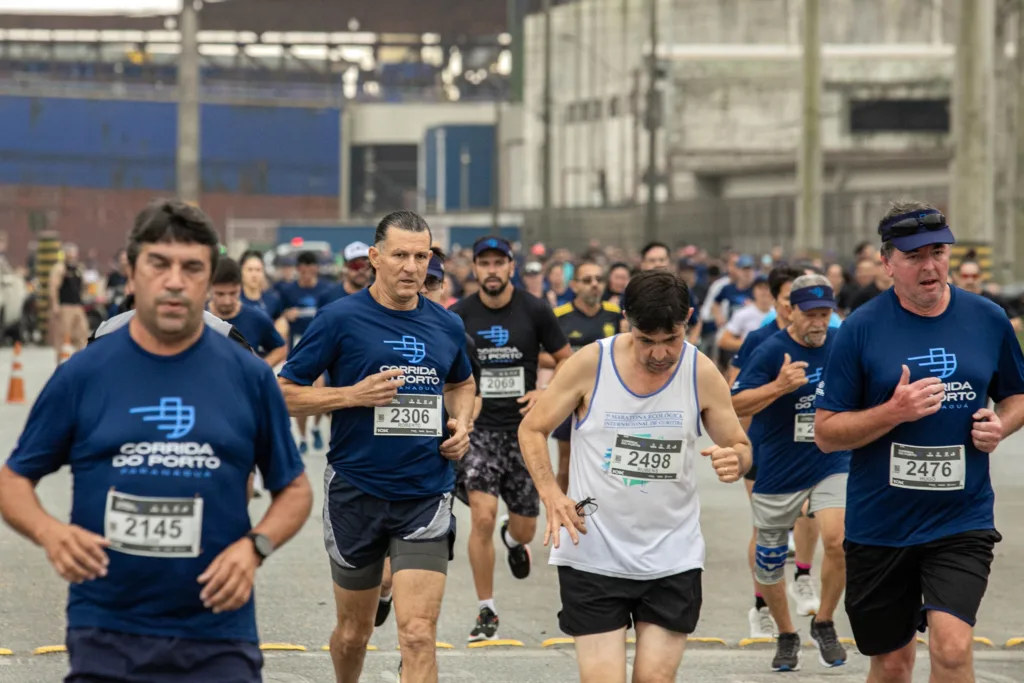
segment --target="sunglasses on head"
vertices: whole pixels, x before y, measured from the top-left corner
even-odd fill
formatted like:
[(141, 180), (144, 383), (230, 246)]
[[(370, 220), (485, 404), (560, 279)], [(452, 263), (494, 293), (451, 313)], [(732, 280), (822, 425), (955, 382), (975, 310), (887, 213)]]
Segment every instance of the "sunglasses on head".
[(886, 240), (896, 237), (903, 237), (917, 234), (922, 230), (935, 231), (947, 227), (946, 218), (942, 213), (934, 212), (909, 216), (898, 221), (880, 226), (879, 232)]

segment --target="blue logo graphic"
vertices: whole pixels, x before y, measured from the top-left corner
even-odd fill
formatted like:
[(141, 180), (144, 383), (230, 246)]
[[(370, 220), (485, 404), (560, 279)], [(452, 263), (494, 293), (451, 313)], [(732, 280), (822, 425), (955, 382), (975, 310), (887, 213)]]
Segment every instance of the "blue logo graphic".
[(816, 385), (821, 379), (823, 368), (818, 366), (812, 373), (806, 375), (809, 384)]
[(915, 357), (910, 357), (906, 360), (917, 362), (918, 366), (929, 371), (929, 373), (936, 376), (940, 379), (946, 379), (952, 376), (957, 368), (957, 359), (955, 354), (949, 353), (943, 348), (931, 348), (928, 355), (924, 355)]
[(170, 439), (184, 438), (193, 428), (195, 423), (195, 407), (184, 405), (180, 397), (162, 397), (158, 406), (139, 407), (130, 409), (130, 414), (137, 415), (143, 415), (143, 422), (156, 422), (158, 430), (167, 432), (166, 437)]
[(509, 330), (499, 325), (494, 325), (486, 330), (481, 330), (476, 333), (486, 339), (498, 347), (504, 346), (508, 343), (510, 336)]
[(384, 343), (391, 345), (394, 350), (402, 354), (402, 356), (412, 364), (419, 364), (425, 357), (426, 351), (425, 344), (417, 340), (414, 336), (404, 334), (400, 340), (385, 340)]
[(824, 291), (822, 287), (816, 287), (811, 290), (814, 295), (820, 299), (824, 296)]

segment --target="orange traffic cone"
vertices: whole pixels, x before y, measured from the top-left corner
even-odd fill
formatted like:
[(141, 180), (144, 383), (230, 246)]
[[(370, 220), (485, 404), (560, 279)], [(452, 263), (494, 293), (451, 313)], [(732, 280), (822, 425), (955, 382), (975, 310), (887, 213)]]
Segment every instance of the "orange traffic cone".
[(12, 367), (7, 398), (7, 404), (21, 404), (25, 403), (25, 391), (22, 365), (20, 360), (21, 346), (20, 342), (16, 342), (14, 348), (14, 353), (12, 361)]
[(69, 334), (65, 334), (63, 343), (61, 347), (58, 365), (61, 365), (69, 359), (74, 351)]

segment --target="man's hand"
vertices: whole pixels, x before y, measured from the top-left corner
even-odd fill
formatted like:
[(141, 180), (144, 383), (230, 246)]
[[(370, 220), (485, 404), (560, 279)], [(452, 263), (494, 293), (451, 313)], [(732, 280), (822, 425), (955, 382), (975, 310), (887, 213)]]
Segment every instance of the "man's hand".
[(51, 564), (61, 577), (72, 583), (80, 584), (86, 581), (106, 576), (109, 562), (105, 549), (111, 544), (107, 539), (84, 529), (76, 525), (59, 523), (40, 535), (39, 541), (44, 549)]
[(285, 310), (283, 314), (288, 322), (293, 322), (297, 319), (299, 314), (299, 310), (296, 306)]
[(391, 369), (368, 376), (353, 386), (356, 393), (358, 404), (365, 407), (382, 407), (390, 405), (392, 399), (405, 382), (403, 375), (405, 373), (400, 369)]
[(907, 366), (903, 364), (901, 378), (895, 389), (892, 397), (888, 403), (894, 415), (902, 422), (912, 422), (938, 412), (945, 397), (944, 387), (940, 379), (936, 377), (928, 377), (909, 383), (910, 371)]
[(573, 544), (578, 546), (579, 540), (578, 533), (587, 534), (584, 518), (577, 513), (577, 503), (558, 490), (556, 490), (543, 499), (546, 512), (547, 526), (544, 538), (544, 547), (553, 539), (554, 548), (560, 547), (560, 528), (564, 527), (568, 529)]
[(440, 451), (441, 455), (450, 460), (460, 460), (468, 451), (470, 443), (468, 426), (463, 424), (458, 420), (450, 417), (447, 422), (447, 427), (450, 434), (450, 438), (443, 442), (440, 447)]
[(805, 371), (809, 364), (803, 361), (791, 362), (791, 356), (787, 353), (784, 356), (784, 362), (775, 381), (775, 383), (783, 393), (790, 393), (807, 384), (808, 382)]
[(975, 421), (971, 433), (974, 445), (982, 452), (993, 453), (1003, 438), (1003, 426), (1000, 418), (992, 409), (984, 408), (979, 410), (972, 416)]
[(721, 482), (728, 483), (736, 482), (742, 476), (740, 470), (740, 457), (732, 447), (721, 447), (714, 445), (710, 447), (702, 450), (701, 454), (711, 459), (711, 463)]
[(521, 397), (517, 399), (517, 402), (521, 404), (527, 404), (518, 411), (523, 415), (525, 415), (531, 410), (538, 400), (543, 390), (541, 389), (535, 389), (525, 394)]
[(256, 570), (260, 564), (260, 558), (256, 551), (252, 540), (245, 537), (228, 547), (217, 556), (203, 574), (198, 577), (198, 582), (206, 585), (199, 595), (205, 607), (212, 610), (215, 614), (239, 609), (247, 603), (251, 596)]

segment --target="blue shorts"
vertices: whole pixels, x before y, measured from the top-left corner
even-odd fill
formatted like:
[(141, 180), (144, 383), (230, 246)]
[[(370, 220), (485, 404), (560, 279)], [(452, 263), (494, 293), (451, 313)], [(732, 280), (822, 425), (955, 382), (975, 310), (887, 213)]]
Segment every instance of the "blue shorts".
[(257, 644), (243, 641), (202, 641), (171, 637), (136, 635), (91, 628), (68, 629), (66, 641), (71, 670), (63, 683), (179, 683), (184, 680), (193, 683), (262, 683), (263, 656)]
[(571, 440), (572, 424), (572, 415), (571, 415), (553, 431), (551, 436), (557, 441), (568, 442)]
[(324, 536), (334, 582), (343, 589), (355, 591), (377, 588), (381, 582), (385, 557), (390, 556), (392, 573), (405, 569), (417, 569), (447, 573), (447, 565), (453, 558), (456, 523), (452, 510), (453, 495), (448, 493), (410, 500), (390, 501), (367, 494), (347, 481), (328, 464), (325, 473), (325, 491), (323, 515)]

